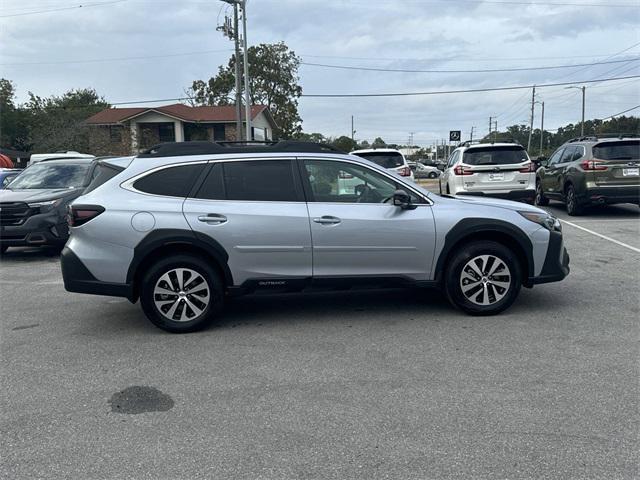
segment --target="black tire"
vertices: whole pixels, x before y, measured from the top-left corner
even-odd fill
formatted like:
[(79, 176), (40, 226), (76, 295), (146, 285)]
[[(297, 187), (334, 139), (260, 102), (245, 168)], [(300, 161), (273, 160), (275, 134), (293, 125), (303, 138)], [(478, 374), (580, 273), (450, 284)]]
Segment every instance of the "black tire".
[[(446, 294), (449, 300), (454, 306), (471, 315), (492, 315), (500, 313), (512, 305), (517, 297), (521, 287), (521, 266), (515, 254), (507, 247), (499, 243), (491, 241), (477, 241), (463, 245), (457, 249), (455, 253), (446, 266), (446, 271), (444, 281)], [(505, 269), (500, 267), (497, 271), (490, 276), (479, 277), (478, 285), (467, 276), (462, 270), (470, 271), (469, 264), (477, 258), (486, 255), (494, 257), (493, 261), (487, 258), (485, 275), (499, 259), (508, 269), (508, 277)], [(468, 281), (469, 288), (466, 296), (460, 284)], [(493, 283), (494, 282), (509, 283), (506, 288)], [(471, 300), (473, 299), (481, 303), (486, 300), (487, 305), (481, 305)], [(482, 260), (476, 266), (480, 269)]]
[[(211, 324), (221, 311), (224, 303), (224, 293), (223, 283), (219, 275), (214, 268), (199, 258), (186, 254), (178, 254), (160, 260), (147, 269), (139, 286), (141, 306), (146, 316), (153, 324), (162, 329), (174, 333), (185, 333), (200, 330)], [(163, 285), (161, 278), (166, 274), (171, 278), (175, 290), (177, 290), (175, 273), (169, 274), (176, 269), (188, 269), (199, 275), (206, 283), (209, 295), (206, 303), (202, 302), (203, 287), (201, 283), (192, 288), (193, 294), (188, 294), (189, 290), (184, 288), (180, 295), (176, 292), (170, 296), (164, 295), (158, 296), (158, 301), (165, 302), (161, 307), (168, 311), (163, 313), (156, 304), (154, 292), (156, 284)], [(177, 319), (172, 319), (167, 316), (174, 303), (179, 303), (174, 310), (173, 317), (185, 315), (184, 322)], [(192, 275), (185, 279), (182, 287), (188, 287), (191, 281), (199, 278)], [(204, 306), (201, 313), (197, 314), (187, 304), (198, 307)], [(175, 302), (170, 303), (173, 297), (177, 298)], [(189, 312), (196, 316), (188, 317)]]
[(583, 206), (579, 203), (576, 195), (574, 186), (570, 184), (566, 187), (565, 198), (566, 208), (568, 215), (573, 216), (580, 216), (583, 212)]
[(546, 196), (545, 198), (543, 191), (541, 181), (538, 180), (536, 183), (535, 198), (534, 203), (538, 206), (546, 206), (549, 204), (549, 200)]
[(428, 175), (428, 179), (429, 178), (433, 179), (438, 177), (438, 174), (434, 172), (430, 172)]

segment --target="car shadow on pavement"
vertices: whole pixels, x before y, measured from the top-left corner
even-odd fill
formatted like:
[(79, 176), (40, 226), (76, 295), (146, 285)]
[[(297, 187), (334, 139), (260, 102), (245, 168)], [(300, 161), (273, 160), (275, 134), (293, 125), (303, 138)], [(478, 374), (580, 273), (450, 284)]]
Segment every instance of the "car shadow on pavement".
[(15, 263), (26, 263), (40, 261), (56, 262), (59, 261), (60, 253), (59, 249), (44, 247), (14, 247), (9, 249), (0, 256), (0, 262), (8, 264)]
[(627, 204), (592, 206), (586, 207), (582, 215), (572, 217), (567, 215), (565, 206), (562, 203), (551, 201), (548, 206), (544, 208), (549, 210), (556, 215), (560, 215), (567, 220), (572, 221), (576, 221), (594, 219), (615, 220), (640, 219), (640, 209), (637, 205)]

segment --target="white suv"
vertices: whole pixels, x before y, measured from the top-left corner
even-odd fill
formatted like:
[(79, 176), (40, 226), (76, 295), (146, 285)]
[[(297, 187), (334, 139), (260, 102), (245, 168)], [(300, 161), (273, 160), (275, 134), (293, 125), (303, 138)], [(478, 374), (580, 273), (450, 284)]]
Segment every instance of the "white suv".
[(515, 143), (481, 143), (471, 144), (467, 142), (453, 151), (450, 156), (446, 167), (440, 179), (440, 190), (442, 194), (461, 195), (478, 195), (533, 202), (535, 195), (535, 174), (536, 166), (530, 159), (524, 147)]
[(406, 177), (415, 182), (414, 174), (404, 156), (401, 152), (395, 149), (387, 148), (379, 148), (377, 149), (364, 149), (352, 151), (351, 154), (359, 156), (373, 162), (382, 167), (396, 172), (401, 176)]

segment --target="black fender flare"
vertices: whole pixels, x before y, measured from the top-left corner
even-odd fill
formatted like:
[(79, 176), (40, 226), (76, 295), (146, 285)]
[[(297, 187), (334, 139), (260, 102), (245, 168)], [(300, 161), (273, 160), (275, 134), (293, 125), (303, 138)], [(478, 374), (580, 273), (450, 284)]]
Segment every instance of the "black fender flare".
[(226, 285), (233, 286), (233, 278), (228, 263), (229, 255), (222, 245), (214, 239), (199, 232), (183, 229), (159, 229), (151, 232), (143, 238), (135, 248), (133, 259), (129, 267), (127, 274), (127, 283), (133, 284), (137, 273), (140, 266), (150, 253), (158, 249), (169, 246), (174, 245), (178, 247), (182, 245), (203, 250), (214, 259), (222, 271)]
[(523, 255), (526, 262), (527, 270), (523, 272), (524, 278), (533, 277), (534, 272), (533, 246), (527, 235), (518, 227), (508, 222), (496, 219), (486, 218), (466, 218), (461, 220), (451, 228), (445, 237), (445, 244), (439, 255), (436, 263), (435, 276), (437, 281), (441, 280), (446, 266), (445, 262), (457, 244), (466, 239), (473, 240), (474, 237), (482, 237), (497, 233), (504, 237), (507, 236), (514, 241), (518, 248), (518, 253)]

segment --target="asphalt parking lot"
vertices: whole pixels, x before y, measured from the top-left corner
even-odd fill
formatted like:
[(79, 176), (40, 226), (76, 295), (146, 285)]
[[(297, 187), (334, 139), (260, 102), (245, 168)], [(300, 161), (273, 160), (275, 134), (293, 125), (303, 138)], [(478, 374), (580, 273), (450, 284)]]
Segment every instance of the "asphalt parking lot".
[[(185, 335), (170, 335), (151, 326), (138, 306), (117, 298), (76, 295), (64, 292), (57, 257), (34, 249), (11, 249), (0, 263), (1, 319), (1, 478), (240, 478), (397, 479), (452, 478), (639, 478), (639, 351), (640, 209), (636, 206), (616, 206), (589, 212), (564, 224), (565, 242), (571, 256), (571, 274), (564, 282), (524, 289), (514, 307), (498, 317), (472, 318), (453, 310), (437, 292), (401, 290), (244, 297), (230, 302), (223, 320), (207, 331)], [(566, 220), (564, 211), (553, 204), (548, 208)]]

